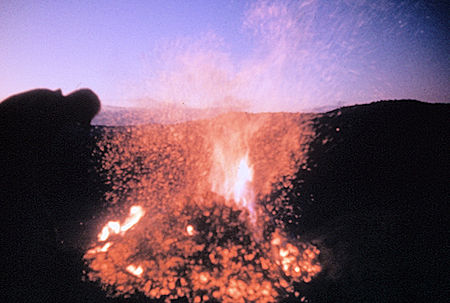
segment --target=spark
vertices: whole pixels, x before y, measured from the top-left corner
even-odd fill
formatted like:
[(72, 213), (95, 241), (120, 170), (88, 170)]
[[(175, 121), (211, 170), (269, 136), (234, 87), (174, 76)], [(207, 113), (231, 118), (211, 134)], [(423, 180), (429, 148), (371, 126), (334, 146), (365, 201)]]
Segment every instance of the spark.
[(186, 228), (186, 231), (189, 236), (193, 236), (195, 231), (193, 226), (192, 225), (188, 225)]
[(136, 267), (136, 266), (132, 264), (128, 266), (127, 265), (126, 269), (128, 272), (138, 277), (142, 276), (143, 270), (142, 266), (141, 266)]

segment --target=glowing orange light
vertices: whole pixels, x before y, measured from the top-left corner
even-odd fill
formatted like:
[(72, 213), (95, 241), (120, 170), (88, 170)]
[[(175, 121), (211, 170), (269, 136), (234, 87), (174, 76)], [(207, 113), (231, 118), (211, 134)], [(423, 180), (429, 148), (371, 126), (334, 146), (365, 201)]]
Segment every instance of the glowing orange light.
[(106, 241), (112, 233), (117, 234), (125, 232), (134, 226), (144, 215), (144, 211), (142, 207), (138, 206), (132, 206), (130, 210), (130, 214), (125, 220), (122, 226), (118, 221), (110, 221), (105, 225), (101, 231), (98, 236), (98, 240), (102, 242)]
[(186, 231), (189, 236), (195, 235), (194, 234), (195, 231), (193, 226), (192, 225), (188, 225), (186, 228)]
[(236, 179), (234, 186), (234, 200), (237, 202), (244, 202), (245, 207), (247, 203), (245, 195), (245, 191), (248, 183), (252, 181), (253, 177), (253, 172), (251, 168), (249, 167), (248, 162), (248, 157), (244, 157), (242, 160), (241, 158), (238, 168)]
[(138, 206), (132, 206), (130, 210), (130, 214), (129, 215), (126, 219), (124, 223), (120, 228), (120, 232), (124, 232), (128, 230), (133, 227), (136, 223), (138, 223), (141, 218), (143, 217), (144, 213), (142, 207)]
[(130, 264), (132, 265), (127, 266), (126, 269), (128, 272), (136, 276), (140, 277), (142, 275), (143, 271), (143, 270), (142, 266), (135, 267), (137, 266)]
[(276, 237), (274, 237), (274, 238), (271, 242), (272, 245), (280, 245), (281, 241), (280, 238)]
[[(293, 283), (309, 282), (321, 269), (318, 259), (319, 251), (311, 244), (300, 242), (287, 236), (282, 222), (269, 223), (270, 231), (265, 229), (270, 215), (275, 214), (282, 205), (283, 200), (259, 201), (273, 190), (273, 185), (296, 172), (301, 159), (298, 153), (300, 141), (296, 140), (300, 131), (298, 117), (286, 119), (257, 119), (252, 115), (245, 115), (238, 121), (224, 119), (225, 124), (212, 125), (208, 122), (199, 122), (198, 132), (186, 132), (184, 126), (174, 125), (161, 127), (147, 126), (118, 133), (101, 143), (108, 151), (101, 165), (111, 178), (113, 189), (106, 197), (118, 211), (126, 210), (122, 217), (104, 223), (84, 257), (91, 269), (86, 273), (90, 281), (98, 281), (104, 286), (113, 287), (115, 296), (141, 292), (151, 299), (162, 299), (164, 295), (171, 299), (186, 297), (189, 302), (204, 302), (211, 300), (225, 303), (244, 302), (272, 303), (294, 291)], [(139, 180), (129, 182), (122, 179), (124, 172), (133, 172)], [(139, 201), (139, 205), (128, 205), (128, 199)], [(124, 200), (123, 187), (131, 194)], [(284, 188), (290, 187), (289, 180), (282, 184)], [(295, 297), (302, 298), (298, 292)]]
[(100, 242), (101, 241), (106, 241), (108, 238), (110, 234), (109, 227), (106, 225), (102, 230), (98, 236)]
[(107, 242), (104, 246), (100, 247), (96, 247), (87, 251), (88, 254), (92, 254), (101, 252), (105, 252), (109, 250), (108, 249), (112, 246), (112, 243), (111, 242)]
[(205, 273), (201, 273), (200, 276), (200, 280), (202, 283), (206, 283), (208, 281), (208, 277)]

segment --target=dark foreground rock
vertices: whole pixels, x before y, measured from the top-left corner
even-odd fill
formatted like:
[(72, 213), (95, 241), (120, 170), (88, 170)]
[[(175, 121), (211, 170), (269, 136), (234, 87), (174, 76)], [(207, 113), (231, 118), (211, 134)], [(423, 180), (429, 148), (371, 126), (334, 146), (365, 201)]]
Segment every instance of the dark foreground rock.
[[(309, 283), (295, 286), (311, 302), (445, 302), (449, 295), (446, 271), (449, 267), (448, 225), (449, 173), (449, 129), (450, 105), (428, 104), (415, 101), (396, 101), (349, 107), (323, 114), (313, 120), (316, 136), (308, 153), (308, 164), (298, 170), (292, 189), (283, 188), (271, 194), (272, 199), (287, 193), (295, 212), (281, 215), (289, 231), (318, 246), (322, 253), (323, 272)], [(60, 93), (43, 90), (9, 99), (0, 104), (0, 199), (3, 218), (2, 225), (3, 301), (28, 302), (155, 302), (140, 295), (129, 298), (110, 298), (94, 283), (82, 281), (83, 262), (82, 257), (93, 228), (89, 225), (101, 211), (103, 193), (109, 189), (97, 172), (101, 154), (92, 152), (103, 132), (101, 127), (92, 128), (89, 123), (98, 109), (98, 100), (85, 90), (69, 103)], [(298, 298), (284, 301), (297, 302)]]
[(450, 144), (449, 128), (450, 106), (441, 104), (427, 104), (415, 101), (398, 101), (394, 102), (382, 102), (344, 108), (327, 113), (314, 120), (317, 134), (309, 155), (308, 166), (312, 170), (298, 170), (294, 188), (290, 193), (291, 198), (297, 197), (296, 212), (303, 217), (290, 227), (292, 232), (306, 235), (315, 240), (324, 253), (322, 262), (327, 266), (322, 274), (308, 285), (302, 285), (299, 289), (313, 302), (445, 302), (449, 296), (448, 280), (445, 272), (449, 265), (448, 252), (448, 211), (450, 162), (448, 155)]
[(39, 89), (13, 96), (0, 103), (0, 196), (2, 219), (1, 225), (2, 253), (2, 289), (1, 300), (5, 302), (60, 302), (70, 288), (66, 278), (71, 275), (76, 267), (73, 263), (68, 263), (65, 253), (83, 245), (79, 240), (83, 230), (79, 223), (92, 216), (92, 208), (101, 196), (95, 183), (95, 165), (91, 155), (92, 147), (95, 143), (91, 134), (90, 122), (100, 107), (100, 101), (92, 91), (83, 89), (64, 97), (59, 91)]

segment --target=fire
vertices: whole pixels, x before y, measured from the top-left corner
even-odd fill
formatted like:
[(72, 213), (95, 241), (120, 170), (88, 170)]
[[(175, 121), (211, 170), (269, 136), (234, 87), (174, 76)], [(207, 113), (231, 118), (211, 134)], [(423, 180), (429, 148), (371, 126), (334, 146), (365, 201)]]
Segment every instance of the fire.
[(248, 152), (243, 154), (245, 156), (236, 157), (232, 151), (218, 145), (215, 149), (215, 155), (213, 159), (214, 164), (211, 173), (212, 190), (221, 195), (228, 201), (236, 204), (241, 207), (246, 208), (254, 216), (254, 195), (251, 187), (253, 179), (253, 169), (249, 162)]
[(110, 221), (105, 225), (101, 231), (98, 236), (99, 241), (103, 242), (107, 240), (112, 233), (117, 234), (121, 233), (122, 234), (134, 226), (144, 215), (144, 211), (141, 206), (132, 206), (130, 210), (129, 216), (127, 217), (122, 225), (117, 221)]
[(121, 228), (119, 222), (115, 221), (109, 221), (103, 228), (99, 235), (98, 234), (99, 241), (103, 242), (107, 240), (112, 232), (116, 234), (117, 234), (120, 232)]
[(253, 178), (253, 171), (250, 167), (248, 163), (248, 156), (246, 156), (240, 160), (237, 173), (236, 180), (234, 184), (234, 200), (241, 203), (247, 207), (249, 202), (248, 197), (247, 191), (250, 189), (247, 188), (249, 184)]
[[(104, 143), (110, 152), (103, 165), (105, 172), (113, 174), (110, 179), (113, 191), (107, 194), (111, 199), (113, 207), (121, 207), (123, 201), (136, 201), (130, 208), (126, 217), (108, 221), (102, 227), (84, 257), (90, 269), (87, 274), (90, 280), (99, 282), (108, 289), (113, 288), (113, 296), (133, 294), (138, 291), (153, 299), (161, 299), (167, 301), (184, 297), (189, 302), (204, 302), (211, 300), (227, 303), (236, 302), (275, 302), (288, 294), (295, 295), (294, 283), (308, 283), (321, 269), (318, 259), (320, 252), (315, 246), (289, 237), (284, 231), (283, 223), (269, 217), (281, 206), (275, 201), (260, 201), (260, 197), (267, 196), (272, 185), (277, 182), (276, 174), (289, 175), (296, 170), (283, 167), (292, 160), (297, 164), (302, 162), (292, 157), (291, 144), (297, 142), (289, 137), (281, 138), (292, 125), (269, 129), (273, 132), (273, 138), (263, 138), (274, 147), (252, 143), (252, 136), (263, 123), (258, 123), (256, 127), (247, 127), (248, 120), (246, 116), (238, 123), (219, 128), (219, 135), (208, 137), (203, 141), (202, 137), (190, 132), (176, 130), (178, 126), (163, 127), (150, 136), (143, 127), (134, 133), (127, 130), (126, 135)], [(137, 180), (121, 181), (120, 175), (131, 175)], [(301, 297), (297, 291), (295, 297)]]
[(106, 244), (100, 247), (96, 247), (92, 249), (88, 250), (87, 254), (93, 254), (103, 252), (107, 252), (108, 250), (112, 245), (112, 243), (111, 242), (107, 242)]
[[(127, 217), (122, 225), (117, 221), (110, 221), (103, 227), (101, 231), (98, 235), (98, 242), (105, 242), (109, 238), (111, 234), (119, 234), (123, 235), (126, 231), (130, 229), (137, 223), (138, 223), (145, 213), (141, 206), (132, 206), (130, 210), (129, 216)], [(92, 254), (102, 252), (106, 252), (112, 245), (111, 241), (107, 243), (100, 247), (99, 246), (92, 249), (88, 250), (88, 254)]]
[[(309, 282), (322, 268), (317, 261), (319, 250), (313, 246), (289, 240), (278, 228), (266, 242), (255, 241), (250, 222), (240, 215), (243, 211), (236, 205), (230, 209), (218, 195), (207, 197), (218, 202), (207, 206), (200, 204), (186, 205), (183, 211), (173, 220), (155, 212), (150, 221), (143, 221), (138, 231), (132, 230), (122, 237), (112, 237), (103, 245), (89, 250), (85, 256), (92, 271), (88, 274), (91, 280), (101, 279), (103, 283), (116, 286), (119, 293), (132, 293), (137, 289), (152, 298), (160, 298), (164, 296), (171, 299), (187, 296), (191, 303), (207, 297), (224, 302), (275, 302), (280, 294), (280, 288), (289, 293), (294, 293), (293, 282)], [(110, 221), (105, 226), (111, 228), (117, 226)], [(128, 222), (134, 216), (130, 215), (124, 222)]]
[(195, 232), (194, 227), (192, 225), (188, 225), (186, 228), (186, 231), (189, 236), (193, 236)]
[(138, 277), (142, 276), (143, 270), (142, 266), (137, 266), (130, 264), (132, 265), (127, 266), (126, 269), (128, 272)]
[(141, 206), (132, 206), (130, 210), (130, 214), (129, 215), (126, 219), (124, 223), (120, 228), (121, 233), (122, 232), (125, 232), (131, 228), (137, 223), (138, 223), (140, 219), (144, 216), (144, 212)]

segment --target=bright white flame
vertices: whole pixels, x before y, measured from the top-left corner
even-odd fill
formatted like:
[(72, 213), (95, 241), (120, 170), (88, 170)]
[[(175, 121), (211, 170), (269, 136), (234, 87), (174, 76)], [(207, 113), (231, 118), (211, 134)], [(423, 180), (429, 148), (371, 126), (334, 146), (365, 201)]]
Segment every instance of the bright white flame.
[(136, 276), (140, 277), (142, 275), (143, 271), (143, 270), (142, 266), (140, 266), (136, 267), (136, 266), (132, 264), (126, 267), (126, 269), (127, 271)]
[(122, 234), (134, 226), (143, 217), (145, 212), (141, 206), (132, 206), (130, 210), (129, 216), (125, 220), (125, 221), (122, 225), (117, 221), (110, 221), (106, 224), (98, 235), (98, 241), (102, 242), (106, 241), (112, 233), (117, 234), (121, 233)]
[(107, 252), (108, 250), (112, 245), (112, 243), (111, 242), (107, 242), (106, 244), (101, 247), (96, 247), (87, 251), (88, 254), (93, 254), (101, 252)]
[(251, 186), (253, 179), (253, 170), (249, 160), (248, 151), (244, 154), (240, 148), (233, 148), (234, 140), (230, 138), (230, 145), (223, 145), (219, 143), (215, 145), (212, 159), (213, 163), (210, 174), (210, 179), (213, 191), (224, 197), (228, 201), (234, 203), (239, 206), (247, 208), (250, 213), (254, 215), (253, 205), (254, 195)]
[(141, 206), (132, 206), (130, 210), (130, 214), (127, 218), (122, 226), (121, 225), (120, 231), (123, 232), (127, 231), (128, 230), (132, 227), (143, 217), (144, 213), (144, 212)]
[(109, 228), (107, 224), (106, 226), (104, 226), (102, 230), (98, 236), (99, 241), (103, 241), (102, 242), (107, 240), (110, 234)]
[(232, 194), (235, 202), (242, 206), (247, 208), (252, 216), (254, 216), (253, 207), (253, 193), (250, 187), (250, 185), (253, 179), (253, 169), (249, 166), (248, 155), (247, 155), (241, 159), (237, 167), (237, 171), (233, 181)]
[(247, 156), (246, 158), (241, 159), (240, 163), (239, 163), (237, 175), (237, 179), (234, 185), (234, 200), (237, 202), (244, 201), (244, 204), (247, 204), (246, 197), (245, 192), (246, 194), (247, 185), (252, 181), (253, 177), (253, 173), (252, 169), (248, 166), (247, 160)]
[(120, 223), (117, 221), (110, 221), (107, 226), (108, 226), (110, 230), (117, 234), (118, 233), (120, 232)]
[(104, 226), (102, 230), (98, 236), (99, 241), (103, 242), (107, 240), (112, 232), (116, 233), (117, 235), (120, 231), (120, 223), (116, 221), (110, 221)]
[(188, 225), (186, 228), (187, 234), (190, 236), (194, 235), (194, 233), (195, 231), (193, 226), (192, 225)]

